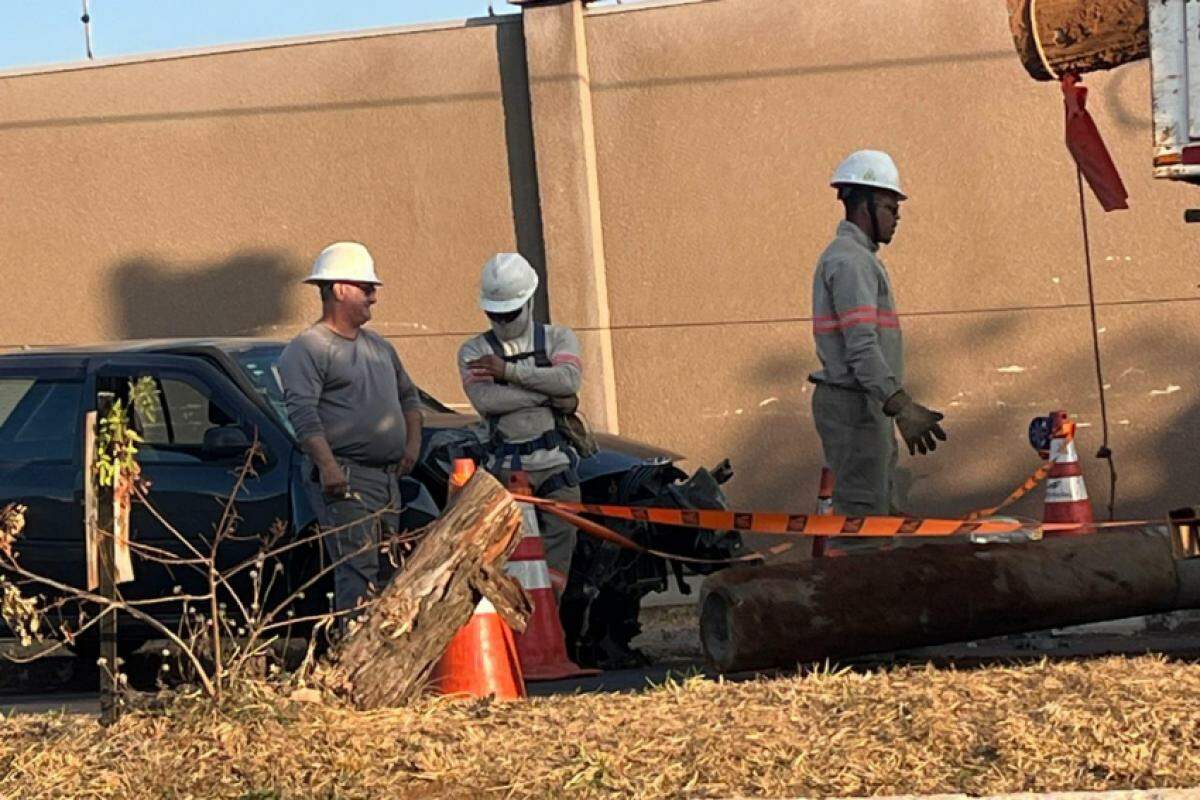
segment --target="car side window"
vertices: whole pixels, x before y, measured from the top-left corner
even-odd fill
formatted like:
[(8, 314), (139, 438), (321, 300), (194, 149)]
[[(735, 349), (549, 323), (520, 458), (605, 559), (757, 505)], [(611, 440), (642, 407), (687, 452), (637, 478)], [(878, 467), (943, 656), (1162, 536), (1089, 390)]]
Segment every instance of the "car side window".
[(0, 376), (0, 461), (21, 462), (70, 461), (81, 443), (78, 437), (80, 409), (83, 387), (82, 383), (74, 381), (43, 380), (27, 376)]
[(156, 382), (158, 389), (153, 421), (139, 418), (143, 441), (139, 449), (139, 460), (150, 463), (199, 463), (217, 460), (226, 460), (227, 456), (213, 454), (205, 449), (206, 439), (215, 428), (237, 427), (237, 420), (223, 402), (210, 394), (207, 388), (197, 383), (177, 377), (160, 377)]

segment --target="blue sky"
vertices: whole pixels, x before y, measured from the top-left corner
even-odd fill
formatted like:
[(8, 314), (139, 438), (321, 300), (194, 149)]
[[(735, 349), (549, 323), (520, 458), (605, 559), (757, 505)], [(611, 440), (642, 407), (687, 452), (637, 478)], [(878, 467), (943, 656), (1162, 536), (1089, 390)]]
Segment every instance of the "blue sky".
[[(264, 39), (463, 18), (486, 15), (489, 0), (90, 0), (94, 54), (101, 58), (177, 49), (221, 45)], [(84, 38), (81, 20), (82, 0), (0, 0), (0, 69), (84, 60)], [(502, 0), (493, 0), (496, 14), (516, 12), (516, 8)]]

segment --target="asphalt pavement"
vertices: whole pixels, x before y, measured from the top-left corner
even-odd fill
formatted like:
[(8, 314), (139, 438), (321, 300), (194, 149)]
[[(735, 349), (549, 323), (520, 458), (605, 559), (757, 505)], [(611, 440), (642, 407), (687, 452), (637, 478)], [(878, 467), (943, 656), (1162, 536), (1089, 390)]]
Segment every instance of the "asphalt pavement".
[[(624, 692), (641, 690), (654, 683), (663, 683), (670, 677), (680, 678), (700, 670), (699, 666), (676, 665), (602, 672), (598, 675), (527, 684), (527, 691), (532, 697), (591, 692)], [(55, 712), (79, 714), (98, 715), (100, 707), (98, 690), (83, 688), (78, 680), (57, 690), (45, 691), (0, 691), (0, 713), (6, 716), (16, 714), (35, 714)]]
[[(889, 665), (930, 664), (965, 669), (1053, 658), (1091, 658), (1116, 654), (1133, 656), (1156, 652), (1174, 658), (1200, 661), (1200, 617), (1193, 611), (1182, 615), (1105, 623), (1055, 632), (1042, 632), (873, 655), (841, 661), (841, 666), (868, 671)], [(716, 676), (703, 667), (697, 634), (689, 610), (679, 608), (648, 613), (659, 618), (635, 643), (656, 657), (658, 663), (644, 668), (605, 671), (599, 674), (528, 684), (527, 689), (531, 697), (588, 692), (626, 692), (642, 690), (654, 684), (695, 675)], [(0, 713), (7, 715), (61, 711), (96, 715), (99, 711), (98, 670), (94, 665), (84, 665), (67, 652), (60, 653), (26, 664), (16, 664), (0, 659)], [(130, 671), (133, 684), (147, 683), (146, 675), (154, 675), (155, 664), (133, 665)], [(726, 680), (754, 677), (750, 675), (731, 675)], [(0, 641), (0, 654), (12, 644)]]

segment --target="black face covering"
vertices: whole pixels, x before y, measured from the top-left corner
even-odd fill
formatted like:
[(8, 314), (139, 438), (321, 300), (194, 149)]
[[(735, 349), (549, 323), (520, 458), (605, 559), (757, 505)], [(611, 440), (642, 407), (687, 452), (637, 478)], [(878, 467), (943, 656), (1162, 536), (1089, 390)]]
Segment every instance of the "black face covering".
[(526, 303), (513, 318), (506, 321), (489, 316), (489, 320), (492, 331), (501, 341), (512, 341), (518, 339), (526, 333), (531, 320), (531, 303)]

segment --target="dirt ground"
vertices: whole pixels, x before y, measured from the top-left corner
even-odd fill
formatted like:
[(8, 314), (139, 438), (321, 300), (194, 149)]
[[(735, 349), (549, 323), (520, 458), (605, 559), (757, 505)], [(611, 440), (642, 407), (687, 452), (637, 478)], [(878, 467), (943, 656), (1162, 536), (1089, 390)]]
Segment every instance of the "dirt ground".
[(632, 644), (658, 664), (679, 664), (700, 662), (703, 656), (699, 633), (699, 608), (694, 605), (681, 606), (663, 606), (643, 609), (640, 616), (642, 631)]

